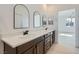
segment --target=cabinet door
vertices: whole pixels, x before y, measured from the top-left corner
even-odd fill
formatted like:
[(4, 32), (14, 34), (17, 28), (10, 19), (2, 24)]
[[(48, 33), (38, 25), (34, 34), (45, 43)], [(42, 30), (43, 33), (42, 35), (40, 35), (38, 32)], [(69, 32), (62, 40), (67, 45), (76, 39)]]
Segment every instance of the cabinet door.
[(17, 53), (20, 54), (24, 53), (26, 51), (30, 51), (28, 50), (32, 48), (31, 47), (35, 46), (33, 45), (34, 43), (34, 41), (29, 41), (31, 42), (28, 42), (22, 45), (17, 47)]
[(32, 47), (30, 48), (23, 53), (24, 54), (34, 54), (34, 47)]
[(16, 48), (13, 48), (8, 45), (5, 43), (4, 44), (4, 54), (16, 54)]
[(50, 47), (50, 42), (48, 42), (45, 46), (45, 52), (49, 51), (48, 50), (51, 46)]
[(44, 43), (44, 41), (39, 42), (36, 46), (38, 46), (36, 48), (37, 54), (43, 54), (44, 52), (44, 47), (43, 49)]
[[(45, 38), (45, 44), (46, 44), (51, 41), (51, 34), (49, 37)], [(51, 43), (50, 42), (50, 44), (51, 44)]]
[(55, 41), (55, 31), (53, 31), (52, 38), (52, 45)]
[(44, 52), (45, 54), (51, 46), (51, 35), (45, 39), (45, 43)]

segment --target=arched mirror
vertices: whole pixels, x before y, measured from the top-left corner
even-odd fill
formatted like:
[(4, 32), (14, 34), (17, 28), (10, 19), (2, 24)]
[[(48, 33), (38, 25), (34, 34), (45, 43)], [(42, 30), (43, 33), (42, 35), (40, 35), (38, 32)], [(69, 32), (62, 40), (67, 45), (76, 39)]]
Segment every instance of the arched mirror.
[(18, 4), (20, 5), (15, 5), (14, 8), (14, 28), (17, 29), (24, 29), (25, 27), (25, 29), (29, 27), (29, 12), (28, 8), (24, 5)]
[(43, 26), (47, 25), (47, 18), (44, 14), (44, 16), (42, 16), (42, 24)]
[(35, 11), (33, 15), (33, 20), (34, 26), (33, 24), (34, 28), (40, 27), (42, 24), (41, 16), (40, 16), (39, 12)]

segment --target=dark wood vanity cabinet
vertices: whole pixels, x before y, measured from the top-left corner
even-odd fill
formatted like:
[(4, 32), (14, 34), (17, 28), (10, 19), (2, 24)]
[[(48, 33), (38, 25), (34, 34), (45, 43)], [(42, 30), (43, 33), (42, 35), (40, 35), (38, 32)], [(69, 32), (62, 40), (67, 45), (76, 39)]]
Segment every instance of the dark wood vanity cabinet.
[(5, 43), (4, 44), (4, 54), (16, 54), (16, 48), (13, 48), (8, 45)]
[(34, 52), (34, 41), (29, 41), (31, 42), (28, 42), (20, 46), (16, 47), (17, 53), (18, 54), (26, 54), (24, 53), (29, 54), (33, 54)]
[(45, 42), (44, 47), (45, 45), (44, 49), (44, 53), (46, 53), (51, 46), (51, 33), (49, 33), (45, 35)]
[(7, 54), (34, 54), (34, 50), (33, 41), (29, 42), (28, 42), (15, 48), (10, 47), (9, 45), (4, 43), (4, 53)]
[(4, 53), (7, 54), (42, 54), (47, 52), (50, 47), (51, 47), (55, 40), (55, 31), (51, 32), (42, 36), (35, 39), (31, 41), (19, 46), (15, 48), (10, 47), (8, 44), (4, 43)]
[(38, 38), (34, 41), (36, 41), (35, 44), (35, 50), (36, 54), (43, 54), (44, 53), (43, 49), (44, 51), (44, 36)]
[(44, 44), (45, 42), (44, 47), (44, 53), (46, 53), (55, 41), (55, 31), (53, 31), (45, 35), (45, 39), (44, 39), (45, 41)]
[(53, 31), (52, 34), (52, 42), (51, 40), (52, 44), (55, 42), (55, 31)]
[(25, 53), (21, 53), (23, 54), (34, 54), (34, 47), (32, 47), (27, 50), (23, 52)]
[(44, 52), (44, 41), (40, 41), (36, 46), (36, 53), (39, 54), (43, 54)]
[(13, 48), (8, 45), (4, 43), (4, 53), (7, 54), (11, 54), (9, 53), (14, 54), (42, 54), (43, 52), (43, 46), (44, 42), (43, 44), (44, 40), (44, 36), (42, 36), (40, 37), (35, 39), (31, 41), (19, 46), (15, 48)]

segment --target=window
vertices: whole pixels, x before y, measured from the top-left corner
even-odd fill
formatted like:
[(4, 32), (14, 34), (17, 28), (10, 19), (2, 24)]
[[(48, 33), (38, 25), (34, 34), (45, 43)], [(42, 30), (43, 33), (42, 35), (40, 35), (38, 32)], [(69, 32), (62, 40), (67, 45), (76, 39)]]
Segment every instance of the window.
[(67, 18), (66, 21), (66, 26), (70, 27), (74, 25), (75, 19), (76, 18)]

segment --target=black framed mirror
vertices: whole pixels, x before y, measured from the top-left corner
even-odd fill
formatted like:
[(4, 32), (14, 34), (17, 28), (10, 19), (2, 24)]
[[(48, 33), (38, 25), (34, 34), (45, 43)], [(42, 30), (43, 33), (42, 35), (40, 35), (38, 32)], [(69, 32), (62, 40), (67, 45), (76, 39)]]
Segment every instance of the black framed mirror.
[(36, 28), (41, 27), (42, 26), (42, 22), (40, 14), (38, 11), (35, 11), (33, 14), (33, 27)]
[(24, 29), (29, 28), (29, 22), (30, 24), (29, 20), (30, 16), (28, 8), (24, 5), (20, 4), (18, 4), (14, 6), (14, 29)]
[(48, 17), (48, 25), (53, 25), (53, 19), (50, 17)]
[(45, 26), (47, 25), (47, 18), (44, 14), (44, 16), (42, 16), (42, 25)]

